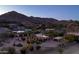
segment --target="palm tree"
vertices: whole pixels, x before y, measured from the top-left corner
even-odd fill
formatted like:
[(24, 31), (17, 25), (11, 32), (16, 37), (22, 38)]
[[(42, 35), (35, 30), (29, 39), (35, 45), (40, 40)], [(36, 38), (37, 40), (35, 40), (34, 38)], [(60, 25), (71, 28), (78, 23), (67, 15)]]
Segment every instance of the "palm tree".
[(30, 40), (33, 33), (32, 31), (28, 31), (27, 34), (27, 39), (29, 39)]
[(31, 46), (32, 48), (32, 40), (34, 39), (33, 36), (33, 34), (34, 36), (33, 31), (29, 31), (25, 33), (27, 33), (27, 40), (23, 42), (25, 43), (24, 46), (25, 47), (29, 49)]

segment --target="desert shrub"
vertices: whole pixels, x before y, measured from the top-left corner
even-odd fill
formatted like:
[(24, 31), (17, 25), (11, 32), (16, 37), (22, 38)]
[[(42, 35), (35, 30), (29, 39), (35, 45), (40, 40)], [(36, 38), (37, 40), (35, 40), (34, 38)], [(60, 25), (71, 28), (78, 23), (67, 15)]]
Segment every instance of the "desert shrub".
[(8, 37), (12, 38), (16, 35), (14, 34), (16, 33), (11, 32), (7, 33), (8, 35)]
[(20, 50), (21, 54), (26, 54), (27, 53), (27, 49), (28, 48), (24, 47)]
[(24, 36), (27, 36), (27, 34), (28, 33), (24, 32)]
[(38, 50), (42, 47), (38, 45), (37, 47), (36, 45), (36, 50)]
[(27, 40), (27, 43), (30, 44), (30, 42), (31, 41)]
[(7, 51), (9, 49), (5, 47), (4, 47), (0, 50), (3, 51)]
[(38, 40), (37, 39), (36, 44), (41, 44), (42, 42)]
[(33, 44), (36, 42), (33, 40), (30, 42)]
[(0, 49), (0, 51), (3, 51), (1, 52), (0, 53), (1, 54), (8, 54), (8, 48), (4, 47)]
[(11, 54), (15, 54), (16, 52), (15, 48), (13, 47), (8, 47), (8, 53)]
[(64, 51), (64, 49), (63, 48), (59, 48), (58, 51), (61, 55)]
[(25, 41), (25, 38), (24, 37), (20, 38), (23, 40), (21, 41)]
[(42, 42), (43, 42), (41, 38), (39, 41)]
[(24, 46), (20, 43), (15, 46), (21, 47)]
[(75, 42), (76, 41), (78, 44), (79, 42), (79, 36), (76, 36)]
[(29, 49), (31, 51), (35, 50), (34, 49), (32, 45)]
[(13, 42), (13, 46), (16, 46), (15, 42), (14, 44)]

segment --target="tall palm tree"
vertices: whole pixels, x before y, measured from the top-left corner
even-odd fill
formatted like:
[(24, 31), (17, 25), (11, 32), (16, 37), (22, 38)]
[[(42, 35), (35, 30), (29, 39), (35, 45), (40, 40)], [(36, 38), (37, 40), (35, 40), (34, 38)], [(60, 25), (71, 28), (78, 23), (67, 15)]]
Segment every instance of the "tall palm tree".
[[(33, 34), (34, 36), (33, 31), (29, 31), (25, 33), (27, 34), (27, 40), (25, 42), (25, 46), (33, 45), (31, 43), (31, 42), (33, 39)], [(28, 42), (27, 43), (27, 41), (28, 41)]]

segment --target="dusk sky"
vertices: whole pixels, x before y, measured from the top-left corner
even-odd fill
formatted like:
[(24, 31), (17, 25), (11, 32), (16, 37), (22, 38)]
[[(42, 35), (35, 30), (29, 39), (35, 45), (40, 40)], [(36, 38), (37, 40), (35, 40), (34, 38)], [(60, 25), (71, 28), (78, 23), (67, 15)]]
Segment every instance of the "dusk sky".
[(59, 5), (27, 5), (23, 6), (25, 5), (21, 6), (23, 5), (17, 5), (13, 6), (11, 5), (9, 6), (5, 5), (7, 6), (3, 5), (5, 6), (0, 6), (0, 14), (1, 14), (11, 11), (16, 11), (20, 13), (24, 14), (28, 16), (42, 17), (44, 17), (53, 18), (61, 20), (68, 20), (72, 19), (75, 20), (79, 20), (79, 6), (75, 5), (76, 6), (73, 5), (69, 6), (67, 5), (63, 6), (65, 5), (59, 6), (61, 5), (57, 6)]

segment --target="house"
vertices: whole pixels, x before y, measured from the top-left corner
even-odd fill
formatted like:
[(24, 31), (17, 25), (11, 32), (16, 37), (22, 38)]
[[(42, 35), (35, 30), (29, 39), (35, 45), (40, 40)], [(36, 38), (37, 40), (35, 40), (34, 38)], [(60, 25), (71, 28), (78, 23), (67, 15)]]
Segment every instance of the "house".
[(50, 28), (52, 29), (50, 29), (48, 28), (44, 30), (49, 31), (54, 31), (55, 29)]
[(79, 32), (68, 32), (65, 34), (70, 34), (74, 35), (79, 36)]
[(30, 31), (33, 31), (30, 29), (26, 29), (22, 30), (18, 29), (19, 30), (13, 30), (12, 32), (18, 33), (22, 33)]
[(18, 30), (19, 31), (13, 31), (11, 32), (18, 33), (24, 33), (26, 31), (22, 31)]
[(60, 42), (63, 38), (64, 37), (57, 36), (59, 37), (54, 37), (53, 40), (56, 41)]
[(40, 34), (35, 34), (35, 36), (39, 39), (48, 39), (49, 37), (43, 34), (39, 33)]
[(79, 32), (79, 28), (78, 24), (74, 23), (69, 23), (66, 28), (66, 32)]

